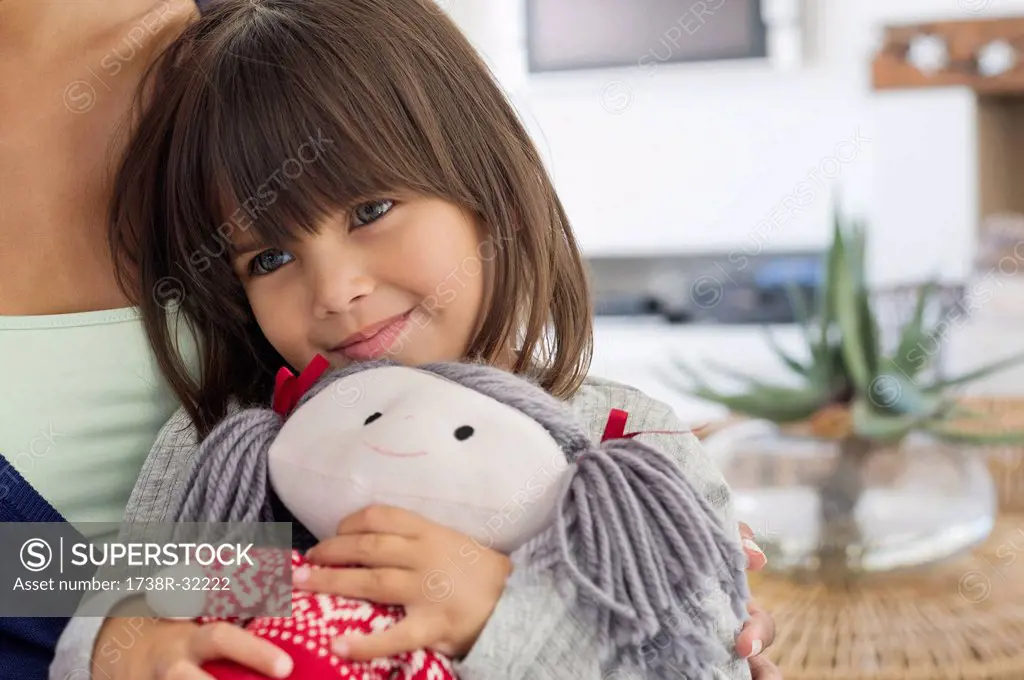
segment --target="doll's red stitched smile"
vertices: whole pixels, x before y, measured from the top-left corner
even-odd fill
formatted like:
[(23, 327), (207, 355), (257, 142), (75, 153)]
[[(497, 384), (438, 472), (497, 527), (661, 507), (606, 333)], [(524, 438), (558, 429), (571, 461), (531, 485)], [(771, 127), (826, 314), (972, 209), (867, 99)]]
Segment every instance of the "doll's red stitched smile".
[(395, 451), (366, 442), (363, 442), (367, 447), (379, 454), (390, 457), (403, 458), (409, 458), (422, 456), (427, 454), (427, 451), (404, 452)]

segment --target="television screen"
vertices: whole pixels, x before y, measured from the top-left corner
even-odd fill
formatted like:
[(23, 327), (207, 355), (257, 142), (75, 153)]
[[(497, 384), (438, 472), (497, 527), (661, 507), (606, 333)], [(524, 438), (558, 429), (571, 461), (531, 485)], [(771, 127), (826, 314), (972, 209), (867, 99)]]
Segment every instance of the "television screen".
[(661, 63), (726, 59), (767, 57), (766, 28), (761, 15), (761, 0), (526, 0), (527, 46), (530, 71), (536, 72), (627, 66), (647, 67)]

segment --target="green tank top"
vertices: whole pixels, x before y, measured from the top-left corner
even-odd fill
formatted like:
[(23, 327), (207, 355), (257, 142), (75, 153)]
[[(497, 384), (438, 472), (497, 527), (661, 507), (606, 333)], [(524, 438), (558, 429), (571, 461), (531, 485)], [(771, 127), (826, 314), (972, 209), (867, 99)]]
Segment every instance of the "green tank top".
[[(146, 338), (138, 311), (134, 307), (113, 310), (42, 316), (0, 316), (0, 384), (4, 402), (0, 414), (0, 452), (27, 481), (67, 519), (93, 538), (88, 522), (119, 522), (143, 463), (160, 429), (179, 405), (160, 372)], [(179, 352), (192, 371), (197, 364), (196, 343), (189, 332), (178, 331)]]

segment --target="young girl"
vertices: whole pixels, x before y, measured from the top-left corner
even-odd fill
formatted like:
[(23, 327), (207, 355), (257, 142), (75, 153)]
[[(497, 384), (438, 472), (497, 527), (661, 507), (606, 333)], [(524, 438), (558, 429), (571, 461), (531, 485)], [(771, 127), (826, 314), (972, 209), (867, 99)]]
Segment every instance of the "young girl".
[[(340, 366), (385, 355), (406, 364), (477, 359), (532, 377), (554, 395), (569, 401), (597, 440), (613, 407), (629, 412), (628, 431), (678, 431), (684, 428), (668, 407), (625, 385), (587, 377), (591, 346), (591, 313), (585, 271), (568, 220), (530, 139), (479, 58), (451, 21), (428, 0), (220, 0), (172, 47), (147, 94), (152, 99), (118, 175), (112, 243), (125, 286), (151, 293), (139, 301), (159, 363), (184, 405), (162, 431), (129, 502), (127, 522), (160, 521), (181, 496), (196, 443), (230, 412), (246, 404), (267, 404), (279, 366), (300, 370), (318, 353)], [(605, 673), (593, 634), (564, 607), (551, 581), (516, 569), (516, 557), (487, 550), (453, 570), (460, 576), (446, 598), (431, 597), (423, 579), (465, 545), (468, 538), (395, 508), (371, 507), (341, 523), (337, 537), (320, 543), (306, 557), (317, 564), (371, 564), (368, 568), (299, 572), (301, 588), (404, 605), (408, 614), (396, 627), (361, 639), (337, 641), (336, 654), (362, 660), (430, 646), (457, 659), (461, 678), (599, 678)], [(131, 635), (109, 618), (105, 625), (76, 619), (65, 634), (50, 677), (63, 679), (91, 663), (96, 678), (203, 678), (199, 663), (222, 656), (274, 677), (287, 677), (289, 660), (239, 627), (139, 620)], [(692, 436), (643, 434), (641, 439), (670, 453), (727, 526), (736, 526), (728, 488)], [(710, 592), (703, 603), (718, 620), (722, 645), (732, 650), (740, 626), (724, 598)], [(178, 322), (188, 323), (201, 343), (199, 374), (187, 371), (177, 352)], [(749, 664), (738, 655), (717, 677), (750, 678)], [(752, 636), (745, 649), (762, 649)]]

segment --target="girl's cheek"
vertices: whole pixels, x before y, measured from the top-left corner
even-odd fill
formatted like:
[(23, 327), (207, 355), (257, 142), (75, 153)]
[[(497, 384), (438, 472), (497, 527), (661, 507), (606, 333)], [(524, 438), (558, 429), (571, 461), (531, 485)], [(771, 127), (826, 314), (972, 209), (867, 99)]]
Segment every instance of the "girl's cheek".
[(250, 305), (257, 323), (265, 337), (277, 351), (283, 355), (293, 354), (297, 339), (305, 325), (297, 323), (297, 319), (289, 318), (289, 309), (295, 310), (294, 306), (277, 302), (273, 296), (255, 294), (250, 296)]

